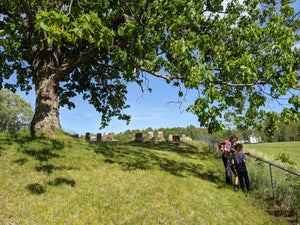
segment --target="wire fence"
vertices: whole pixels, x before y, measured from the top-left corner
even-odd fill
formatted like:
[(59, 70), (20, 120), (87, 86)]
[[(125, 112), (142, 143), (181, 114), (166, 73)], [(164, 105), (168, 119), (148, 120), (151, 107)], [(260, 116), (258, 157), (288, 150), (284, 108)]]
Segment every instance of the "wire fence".
[(214, 152), (215, 154), (221, 158), (222, 154), (218, 147), (218, 143), (220, 142), (214, 139), (204, 135), (200, 135), (199, 137), (198, 135), (198, 141), (203, 141), (208, 145), (210, 150)]
[[(253, 159), (251, 163), (247, 165), (249, 172), (249, 176), (251, 177), (254, 184), (257, 188), (264, 188), (265, 193), (269, 188), (274, 198), (281, 199), (286, 202), (290, 202), (294, 201), (294, 197), (300, 195), (300, 173), (296, 172), (275, 164), (266, 160), (260, 158), (251, 154), (248, 154), (247, 157), (249, 156)], [(215, 154), (221, 158), (222, 154), (218, 147), (219, 141), (213, 139), (205, 135), (201, 135), (197, 137), (199, 141), (204, 141)], [(265, 172), (269, 170), (269, 176), (267, 172)], [(271, 190), (269, 187), (272, 187), (272, 192)], [(267, 177), (270, 176), (270, 178)]]

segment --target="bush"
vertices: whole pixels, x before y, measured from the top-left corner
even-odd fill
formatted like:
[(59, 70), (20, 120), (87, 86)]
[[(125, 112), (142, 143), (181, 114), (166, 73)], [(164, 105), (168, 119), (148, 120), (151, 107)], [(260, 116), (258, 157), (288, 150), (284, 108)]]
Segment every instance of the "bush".
[(290, 164), (291, 165), (296, 165), (298, 164), (294, 161), (290, 159), (290, 155), (289, 154), (281, 153), (276, 157), (276, 160), (280, 160), (281, 162)]

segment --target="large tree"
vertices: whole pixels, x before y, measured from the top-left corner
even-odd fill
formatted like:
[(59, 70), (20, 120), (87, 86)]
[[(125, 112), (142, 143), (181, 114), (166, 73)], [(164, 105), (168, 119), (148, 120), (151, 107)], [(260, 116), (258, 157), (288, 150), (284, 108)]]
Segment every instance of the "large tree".
[[(180, 86), (179, 96), (185, 97), (181, 90), (197, 89), (199, 94), (196, 100), (187, 110), (197, 115), (202, 126), (208, 127), (211, 132), (224, 128), (223, 121), (232, 118), (239, 127), (255, 126), (261, 128), (261, 121), (269, 121), (265, 131), (272, 133), (278, 120), (286, 121), (299, 119), (299, 50), (293, 47), (299, 40), (299, 13), (294, 11), (290, 1), (284, 0), (278, 2), (274, 0), (225, 0), (209, 0), (205, 1), (193, 0), (71, 0), (67, 1), (47, 0), (0, 0), (0, 79), (2, 86), (15, 90), (19, 88), (24, 91), (28, 91), (35, 85), (36, 97), (35, 113), (31, 124), (32, 128), (39, 129), (49, 132), (61, 128), (59, 120), (59, 106), (67, 105), (71, 108), (76, 106), (69, 100), (78, 94), (82, 95), (84, 100), (88, 100), (102, 115), (102, 126), (106, 126), (113, 116), (129, 121), (130, 117), (121, 112), (126, 106), (126, 83), (135, 81), (144, 91), (147, 84), (147, 75), (159, 77), (176, 86)], [(289, 106), (283, 107), (280, 113), (265, 108), (268, 98), (280, 102), (280, 97), (287, 95)], [(11, 82), (11, 76), (16, 76), (16, 82)]]

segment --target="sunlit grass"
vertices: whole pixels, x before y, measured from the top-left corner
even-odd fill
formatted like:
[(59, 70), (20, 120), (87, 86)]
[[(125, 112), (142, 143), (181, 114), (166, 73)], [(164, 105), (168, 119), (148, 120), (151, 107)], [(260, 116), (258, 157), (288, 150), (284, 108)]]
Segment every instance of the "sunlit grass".
[(113, 142), (90, 143), (82, 139), (77, 139), (62, 133), (56, 133), (51, 136), (43, 134), (38, 134), (33, 138), (27, 130), (12, 134), (6, 133), (0, 133), (0, 161), (0, 224), (171, 224), (285, 224), (280, 219), (275, 219), (265, 212), (261, 205), (250, 195), (245, 195), (241, 192), (235, 192), (229, 187), (224, 184), (224, 169), (220, 159), (215, 157), (206, 146), (199, 142), (172, 144), (164, 142), (153, 143)]
[[(293, 170), (299, 173), (300, 173), (300, 142), (298, 141), (296, 142), (284, 142), (268, 143), (250, 144), (246, 144), (245, 147), (245, 151), (249, 151), (250, 153), (254, 155), (262, 158), (268, 161), (275, 163)], [(280, 154), (284, 154), (283, 153), (287, 155), (291, 160), (292, 161), (296, 163), (296, 164), (283, 163), (278, 159)]]

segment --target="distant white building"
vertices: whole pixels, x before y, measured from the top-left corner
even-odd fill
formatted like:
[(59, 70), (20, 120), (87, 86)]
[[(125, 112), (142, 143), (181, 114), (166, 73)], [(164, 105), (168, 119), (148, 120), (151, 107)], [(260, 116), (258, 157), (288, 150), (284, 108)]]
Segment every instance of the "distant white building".
[(96, 141), (97, 140), (96, 136), (91, 136), (90, 139), (90, 141)]
[(252, 133), (249, 137), (249, 143), (257, 143), (261, 142), (261, 136), (259, 136), (254, 133)]

